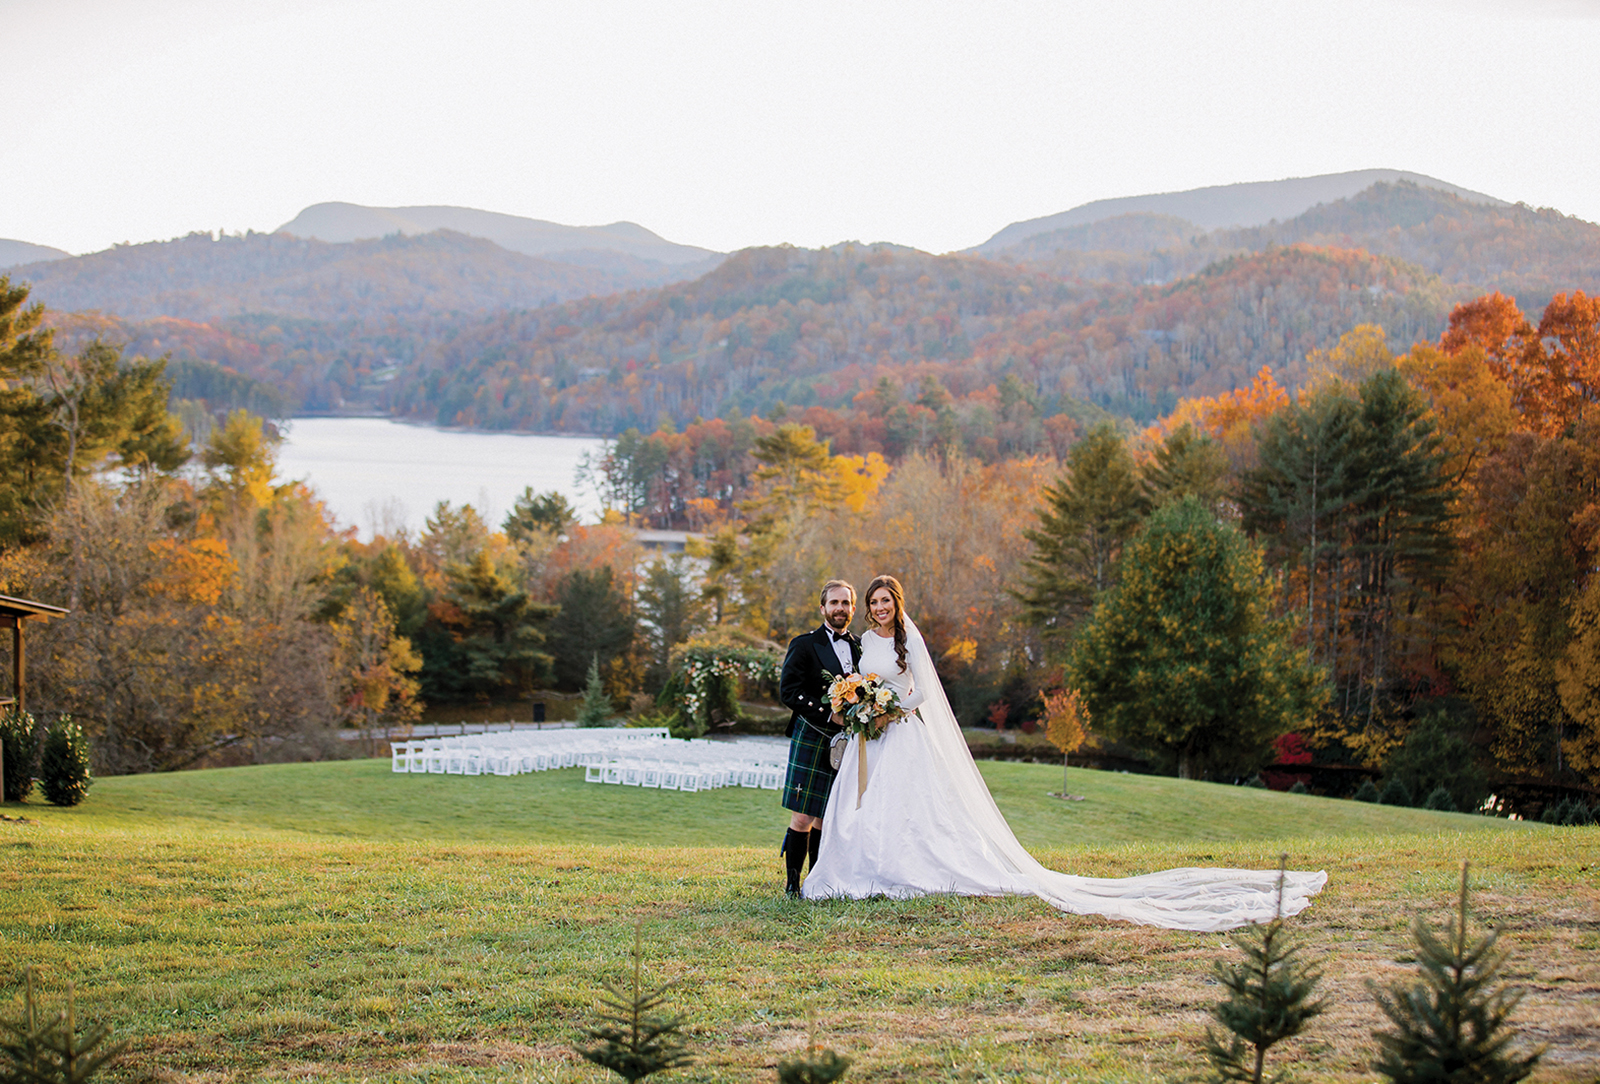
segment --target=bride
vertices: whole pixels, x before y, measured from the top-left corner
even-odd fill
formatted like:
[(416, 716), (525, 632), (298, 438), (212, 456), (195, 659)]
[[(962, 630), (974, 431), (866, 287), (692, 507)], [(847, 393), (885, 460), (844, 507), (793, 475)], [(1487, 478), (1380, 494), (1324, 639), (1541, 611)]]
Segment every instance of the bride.
[[(905, 714), (878, 738), (865, 742), (866, 790), (858, 793), (859, 736), (851, 736), (829, 795), (818, 856), (801, 889), (804, 899), (908, 897), (937, 892), (976, 896), (1035, 895), (1061, 910), (1183, 930), (1212, 931), (1272, 920), (1277, 913), (1278, 871), (1184, 868), (1126, 878), (1094, 878), (1051, 871), (1032, 858), (1017, 841), (978, 772), (936, 674), (925, 641), (904, 611), (902, 587), (893, 576), (874, 577), (865, 595), (870, 628), (862, 638), (860, 672), (876, 674), (895, 689)], [(1283, 879), (1282, 913), (1289, 916), (1305, 908), (1327, 880), (1326, 873), (1289, 872)]]

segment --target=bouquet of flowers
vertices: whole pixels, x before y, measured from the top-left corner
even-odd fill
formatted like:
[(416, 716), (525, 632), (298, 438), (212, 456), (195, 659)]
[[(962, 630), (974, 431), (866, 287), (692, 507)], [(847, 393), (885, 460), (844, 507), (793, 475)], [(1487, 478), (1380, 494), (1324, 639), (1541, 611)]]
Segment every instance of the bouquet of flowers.
[[(860, 808), (862, 798), (868, 785), (868, 762), (865, 742), (882, 736), (889, 723), (903, 714), (897, 693), (876, 674), (852, 673), (836, 678), (828, 688), (832, 709), (844, 717), (844, 733), (836, 739), (829, 756), (843, 758), (844, 736), (852, 734), (859, 735), (862, 740), (857, 742), (857, 788), (856, 807)], [(834, 765), (837, 769), (841, 765), (835, 759)]]
[(859, 734), (865, 741), (880, 737), (887, 725), (903, 713), (897, 693), (876, 674), (851, 673), (836, 678), (830, 686), (828, 692), (833, 710), (845, 718), (845, 734)]

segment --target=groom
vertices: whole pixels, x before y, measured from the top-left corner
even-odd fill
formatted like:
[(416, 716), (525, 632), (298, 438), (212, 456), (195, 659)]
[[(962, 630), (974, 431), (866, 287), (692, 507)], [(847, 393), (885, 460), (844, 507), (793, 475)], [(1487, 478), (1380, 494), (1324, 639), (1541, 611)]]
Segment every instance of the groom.
[(792, 739), (782, 805), (793, 813), (781, 852), (786, 860), (786, 893), (799, 895), (802, 868), (808, 856), (813, 869), (817, 861), (823, 815), (836, 772), (830, 761), (830, 740), (842, 730), (842, 719), (832, 711), (826, 690), (836, 677), (858, 670), (861, 642), (848, 632), (855, 606), (855, 589), (846, 581), (832, 579), (823, 586), (820, 597), (823, 626), (791, 640), (780, 677), (779, 700), (793, 712), (786, 735)]

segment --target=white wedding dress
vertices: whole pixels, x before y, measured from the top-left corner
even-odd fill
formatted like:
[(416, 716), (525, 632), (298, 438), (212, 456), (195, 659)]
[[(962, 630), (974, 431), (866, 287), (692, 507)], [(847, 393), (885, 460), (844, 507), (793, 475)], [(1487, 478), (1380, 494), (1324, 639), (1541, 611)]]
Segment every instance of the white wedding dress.
[[(806, 899), (886, 897), (904, 898), (937, 892), (974, 896), (1035, 895), (1061, 910), (1183, 930), (1216, 931), (1272, 920), (1277, 913), (1278, 872), (1235, 869), (1182, 868), (1125, 878), (1094, 878), (1051, 871), (1032, 858), (1015, 838), (977, 770), (938, 679), (923, 638), (908, 617), (908, 673), (900, 674), (892, 640), (868, 631), (863, 637), (860, 672), (877, 674), (896, 689), (903, 706), (918, 712), (890, 725), (883, 737), (867, 742), (868, 785), (858, 804), (858, 737), (851, 737), (828, 801), (818, 860), (803, 882), (802, 895)], [(1284, 877), (1282, 911), (1286, 916), (1302, 911), (1327, 880), (1326, 873), (1290, 872)]]

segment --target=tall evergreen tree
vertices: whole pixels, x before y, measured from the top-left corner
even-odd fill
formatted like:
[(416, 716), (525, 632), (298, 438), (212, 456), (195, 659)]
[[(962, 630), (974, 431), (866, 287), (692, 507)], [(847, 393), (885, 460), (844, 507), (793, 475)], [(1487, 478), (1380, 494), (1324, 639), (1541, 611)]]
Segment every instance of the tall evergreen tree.
[(1246, 769), (1265, 756), (1269, 741), (1307, 721), (1321, 698), (1320, 675), (1290, 642), (1285, 620), (1273, 618), (1274, 591), (1263, 573), (1261, 554), (1236, 528), (1223, 523), (1191, 496), (1157, 511), (1123, 557), (1118, 585), (1104, 595), (1075, 642), (1067, 667), (1067, 683), (1079, 690), (1098, 725), (1109, 735), (1175, 760), (1180, 778), (1197, 778), (1207, 764)]
[(602, 670), (632, 649), (638, 626), (637, 618), (621, 585), (608, 565), (594, 569), (575, 569), (560, 580), (556, 590), (557, 611), (548, 625), (555, 680), (560, 687), (570, 689), (582, 688), (590, 661), (597, 656)]
[(1049, 634), (1059, 636), (1069, 632), (1101, 593), (1114, 584), (1117, 562), (1142, 521), (1147, 506), (1138, 472), (1126, 445), (1109, 421), (1094, 428), (1068, 453), (1063, 476), (1045, 491), (1045, 505), (1038, 511), (1039, 527), (1024, 533), (1036, 549), (1027, 566), (1027, 584), (1016, 594), (1028, 619)]
[(434, 606), (435, 617), (417, 637), (422, 658), (421, 683), (425, 697), (446, 701), (467, 696), (498, 696), (523, 692), (548, 675), (552, 660), (544, 648), (545, 636), (540, 626), (554, 614), (554, 606), (534, 602), (497, 569), (488, 554), (480, 550), (468, 564), (449, 566), (443, 604)]
[(1407, 680), (1407, 669), (1428, 662), (1415, 658), (1427, 642), (1413, 635), (1429, 592), (1450, 555), (1449, 493), (1444, 474), (1445, 457), (1423, 399), (1396, 369), (1386, 366), (1355, 385), (1335, 380), (1273, 416), (1264, 426), (1259, 444), (1260, 464), (1245, 477), (1241, 497), (1244, 525), (1281, 559), (1300, 570), (1302, 621), (1313, 660), (1329, 668), (1338, 696), (1335, 706), (1351, 731), (1354, 748), (1388, 741), (1372, 729), (1382, 723), (1384, 702)]
[(1214, 510), (1218, 510), (1227, 495), (1229, 460), (1221, 445), (1206, 433), (1196, 431), (1191, 424), (1185, 423), (1172, 432), (1155, 452), (1153, 460), (1143, 468), (1142, 477), (1145, 498), (1152, 509), (1188, 496), (1195, 497)]

